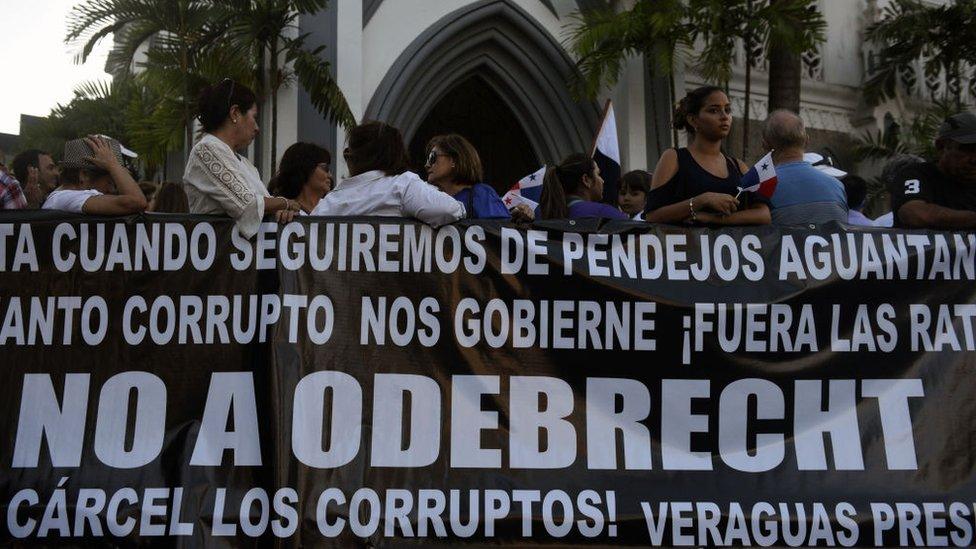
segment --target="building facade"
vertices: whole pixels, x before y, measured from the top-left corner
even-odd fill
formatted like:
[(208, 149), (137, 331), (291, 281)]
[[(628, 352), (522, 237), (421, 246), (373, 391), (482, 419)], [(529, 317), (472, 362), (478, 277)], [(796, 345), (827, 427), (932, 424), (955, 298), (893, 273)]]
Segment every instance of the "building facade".
[[(595, 101), (575, 99), (568, 84), (574, 74), (574, 62), (565, 45), (572, 14), (604, 0), (334, 0), (325, 11), (301, 18), (299, 33), (307, 34), (311, 46), (325, 45), (338, 81), (357, 120), (380, 119), (401, 128), (414, 158), (421, 159), (427, 138), (449, 130), (470, 137), (482, 155), (491, 183), (504, 188), (545, 162), (556, 162), (571, 152), (590, 150), (605, 99), (614, 100), (623, 168), (653, 168), (662, 149), (671, 145), (670, 106), (666, 79), (653, 77), (642, 58), (629, 59), (618, 84)], [(850, 148), (854, 135), (878, 129), (887, 115), (909, 116), (921, 100), (910, 93), (879, 106), (867, 107), (859, 91), (872, 57), (863, 40), (863, 29), (878, 17), (887, 0), (819, 0), (819, 8), (827, 21), (827, 39), (819, 49), (805, 54), (801, 114), (813, 136), (812, 149), (828, 150), (851, 167)], [(299, 140), (319, 142), (337, 153), (343, 148), (343, 130), (319, 116), (301, 88), (283, 92), (279, 101), (278, 157), (289, 144)], [(767, 74), (763, 65), (753, 71), (751, 102), (752, 141), (758, 145), (758, 122), (766, 117)], [(744, 66), (738, 61), (729, 88), (735, 117), (741, 117), (744, 110)], [(688, 61), (675, 66), (676, 94), (705, 83)], [(742, 150), (740, 133), (729, 140), (732, 153)], [(336, 174), (346, 175), (341, 154), (337, 154)], [(750, 158), (760, 151), (753, 145)]]

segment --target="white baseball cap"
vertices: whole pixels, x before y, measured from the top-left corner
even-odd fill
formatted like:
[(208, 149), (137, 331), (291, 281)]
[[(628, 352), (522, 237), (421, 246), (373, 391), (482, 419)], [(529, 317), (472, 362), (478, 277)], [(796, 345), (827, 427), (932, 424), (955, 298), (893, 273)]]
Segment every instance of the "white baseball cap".
[(848, 173), (829, 164), (821, 154), (815, 153), (805, 153), (803, 159), (806, 162), (811, 164), (817, 169), (825, 173), (826, 174), (839, 179), (848, 175)]

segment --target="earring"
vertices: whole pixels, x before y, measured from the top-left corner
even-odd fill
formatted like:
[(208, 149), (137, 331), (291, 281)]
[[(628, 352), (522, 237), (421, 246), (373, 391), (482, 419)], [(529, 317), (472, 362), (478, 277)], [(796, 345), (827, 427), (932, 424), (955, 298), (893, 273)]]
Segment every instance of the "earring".
[(236, 119), (233, 119), (233, 123), (236, 124), (238, 123), (238, 119), (234, 118)]

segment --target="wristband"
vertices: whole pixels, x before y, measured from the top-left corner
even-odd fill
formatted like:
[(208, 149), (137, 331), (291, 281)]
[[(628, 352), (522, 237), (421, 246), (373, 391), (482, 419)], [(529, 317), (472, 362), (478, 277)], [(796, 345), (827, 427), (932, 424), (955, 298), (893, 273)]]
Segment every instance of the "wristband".
[(693, 221), (697, 221), (697, 214), (694, 208), (694, 198), (689, 199), (689, 205), (691, 220)]

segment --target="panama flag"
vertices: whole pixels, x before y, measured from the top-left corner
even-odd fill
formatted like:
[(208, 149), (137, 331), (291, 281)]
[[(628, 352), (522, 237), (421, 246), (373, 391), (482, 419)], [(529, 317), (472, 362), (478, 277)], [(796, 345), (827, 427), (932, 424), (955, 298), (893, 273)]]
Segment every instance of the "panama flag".
[(612, 102), (607, 100), (603, 118), (591, 152), (591, 156), (599, 167), (601, 175), (604, 181), (603, 194), (603, 202), (616, 206), (621, 168), (617, 129)]
[(766, 155), (742, 177), (739, 189), (739, 194), (746, 192), (755, 192), (767, 198), (771, 198), (775, 190), (777, 183), (777, 177), (772, 157), (772, 151)]
[(503, 197), (503, 201), (509, 209), (514, 207), (521, 203), (527, 203), (534, 208), (540, 202), (543, 182), (547, 168), (544, 166), (535, 172), (524, 177), (515, 184)]

